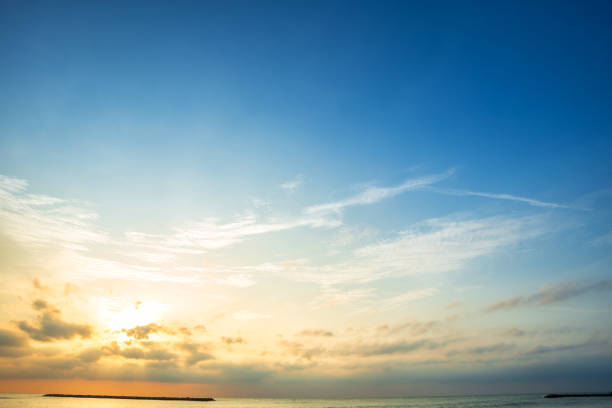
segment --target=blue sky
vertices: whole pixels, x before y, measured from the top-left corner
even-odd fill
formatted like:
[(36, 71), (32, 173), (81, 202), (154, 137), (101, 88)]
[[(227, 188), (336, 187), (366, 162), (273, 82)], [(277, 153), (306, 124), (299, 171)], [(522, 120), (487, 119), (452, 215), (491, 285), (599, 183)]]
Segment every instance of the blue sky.
[[(242, 365), (223, 347), (207, 350), (222, 370), (258, 367), (271, 376), (283, 376), (280, 366), (293, 364), (292, 381), (352, 381), (363, 373), (344, 370), (356, 355), (371, 356), (374, 345), (364, 346), (365, 337), (394, 350), (371, 364), (391, 371), (388, 388), (373, 382), (368, 390), (374, 395), (397, 392), (390, 384), (405, 384), (405, 373), (392, 374), (396, 363), (417, 362), (425, 378), (440, 382), (425, 389), (430, 393), (454, 392), (451, 379), (472, 378), (477, 393), (479, 374), (457, 369), (463, 359), (483, 352), (487, 365), (500, 361), (500, 384), (520, 369), (509, 363), (513, 358), (542, 377), (542, 387), (573, 379), (553, 377), (549, 357), (582, 367), (594, 358), (609, 359), (612, 222), (611, 117), (611, 7), (605, 2), (439, 2), (429, 5), (406, 2), (27, 2), (2, 1), (0, 10), (0, 168), (3, 203), (0, 221), (3, 291), (1, 298), (2, 328), (28, 349), (2, 358), (0, 376), (49, 377), (40, 346), (53, 340), (67, 351), (59, 357), (75, 364), (59, 377), (101, 379), (95, 370), (130, 363), (125, 329), (152, 324), (206, 326), (209, 334), (193, 335), (200, 354), (212, 342), (206, 336), (243, 338)], [(209, 365), (189, 366), (189, 356), (169, 335), (177, 328), (157, 331), (159, 347), (174, 355), (165, 371), (148, 360), (149, 377), (206, 384)], [(32, 306), (38, 298), (52, 305), (73, 323), (94, 315), (89, 336), (73, 332), (59, 338), (45, 337), (13, 321), (42, 323), (54, 311)], [(265, 381), (256, 386), (229, 375), (217, 393), (275, 395), (281, 392)], [(70, 351), (70, 344), (109, 351), (112, 340), (121, 346), (91, 362)], [(413, 357), (405, 344), (437, 344)], [(66, 284), (81, 288), (76, 300), (64, 300)], [(287, 325), (284, 340), (267, 336), (277, 325)], [(272, 346), (287, 351), (266, 359), (255, 358)], [(591, 387), (610, 387), (606, 370)], [(428, 361), (448, 360), (435, 376)], [(507, 391), (535, 390), (519, 381)], [(406, 332), (407, 323), (430, 327)], [(129, 311), (129, 322), (113, 316)], [(286, 339), (293, 331), (302, 341)], [(431, 331), (443, 321), (445, 331)], [(355, 353), (337, 353), (344, 346)]]

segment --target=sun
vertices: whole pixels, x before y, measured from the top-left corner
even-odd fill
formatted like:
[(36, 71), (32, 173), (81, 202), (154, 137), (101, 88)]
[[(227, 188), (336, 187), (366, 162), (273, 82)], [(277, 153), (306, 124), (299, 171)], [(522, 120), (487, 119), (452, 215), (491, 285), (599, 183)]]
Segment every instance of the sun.
[(132, 303), (123, 302), (117, 299), (107, 298), (102, 298), (98, 300), (98, 310), (101, 326), (114, 332), (119, 332), (123, 329), (127, 329), (152, 323), (157, 322), (162, 318), (165, 306), (153, 301), (139, 301)]

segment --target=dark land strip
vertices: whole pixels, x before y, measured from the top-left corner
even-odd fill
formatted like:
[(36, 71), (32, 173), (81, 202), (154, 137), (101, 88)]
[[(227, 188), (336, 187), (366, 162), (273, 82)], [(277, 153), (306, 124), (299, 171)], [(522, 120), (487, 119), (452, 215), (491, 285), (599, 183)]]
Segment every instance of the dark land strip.
[(580, 394), (549, 394), (545, 395), (545, 398), (565, 398), (586, 397), (612, 397), (612, 393), (584, 393)]
[(43, 397), (58, 397), (81, 398), (90, 398), (113, 399), (118, 399), (141, 400), (152, 400), (175, 401), (215, 401), (214, 398), (208, 398), (186, 397), (157, 397), (135, 396), (123, 396), (101, 395), (91, 395), (69, 394), (44, 394)]

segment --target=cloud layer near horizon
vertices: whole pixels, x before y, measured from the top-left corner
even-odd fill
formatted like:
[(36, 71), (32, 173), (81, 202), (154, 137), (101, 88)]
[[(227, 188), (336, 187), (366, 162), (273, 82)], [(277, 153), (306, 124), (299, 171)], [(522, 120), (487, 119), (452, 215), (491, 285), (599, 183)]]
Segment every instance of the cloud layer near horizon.
[[(379, 205), (408, 193), (431, 194), (434, 184), (450, 180), (453, 171), (413, 178), (391, 187), (365, 187), (345, 198), (301, 206), (293, 215), (277, 216), (251, 208), (229, 219), (186, 220), (179, 226), (156, 232), (104, 230), (102, 217), (80, 201), (30, 193), (27, 181), (3, 176), (0, 180), (3, 251), (12, 253), (2, 267), (19, 282), (14, 293), (2, 293), (3, 304), (12, 304), (13, 313), (0, 324), (0, 379), (34, 378), (201, 383), (271, 392), (273, 383), (342, 384), (352, 381), (374, 382), (383, 377), (392, 383), (410, 378), (451, 383), (452, 372), (486, 382), (486, 370), (498, 370), (501, 380), (525, 366), (547, 367), (571, 351), (577, 360), (597, 356), (608, 359), (611, 333), (598, 327), (550, 326), (534, 330), (537, 313), (518, 326), (510, 321), (494, 329), (486, 321), (492, 313), (551, 305), (590, 296), (597, 301), (612, 288), (609, 280), (553, 282), (530, 294), (517, 296), (501, 287), (490, 293), (480, 286), (461, 282), (460, 276), (497, 267), (505, 253), (522, 254), (530, 243), (560, 231), (550, 221), (551, 211), (574, 211), (567, 206), (507, 195), (465, 194), (474, 197), (495, 198), (536, 210), (489, 213), (455, 212), (406, 223), (384, 231), (375, 225), (352, 225), (351, 209)], [(284, 250), (284, 240), (313, 234), (315, 240)], [(302, 179), (280, 187), (293, 198)], [(20, 277), (12, 271), (25, 266), (28, 272)], [(335, 395), (327, 388), (322, 395)], [(474, 369), (463, 369), (468, 362)]]

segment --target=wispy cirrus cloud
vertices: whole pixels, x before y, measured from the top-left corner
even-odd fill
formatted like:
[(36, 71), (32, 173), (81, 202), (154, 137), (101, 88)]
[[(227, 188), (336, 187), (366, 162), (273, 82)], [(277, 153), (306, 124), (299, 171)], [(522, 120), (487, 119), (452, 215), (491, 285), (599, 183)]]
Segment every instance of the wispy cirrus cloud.
[(404, 275), (445, 272), (462, 268), (468, 262), (479, 257), (487, 255), (522, 240), (536, 236), (542, 232), (542, 226), (539, 217), (509, 217), (491, 217), (471, 219), (459, 219), (447, 218), (429, 219), (401, 232), (398, 237), (360, 248), (355, 251), (355, 256), (359, 259), (375, 265), (393, 275)]
[(381, 325), (376, 328), (377, 333), (391, 336), (401, 334), (412, 336), (417, 336), (425, 334), (443, 327), (441, 322), (436, 320), (432, 320), (430, 321), (410, 321), (393, 325), (385, 324)]
[[(166, 251), (148, 251), (132, 246), (126, 240), (114, 239), (98, 225), (98, 214), (79, 202), (46, 195), (32, 194), (27, 190), (29, 186), (27, 180), (0, 175), (0, 232), (23, 246), (34, 248), (46, 247), (61, 250), (62, 258), (62, 267), (64, 271), (73, 270), (78, 278), (97, 277), (152, 281), (168, 281), (184, 283), (192, 283), (197, 280), (193, 276), (187, 277), (174, 273), (169, 267), (164, 270), (150, 263), (166, 262), (171, 258)], [(129, 247), (129, 257), (137, 259), (132, 262), (120, 256), (125, 247)], [(42, 258), (39, 263), (44, 264)]]
[[(317, 355), (328, 355), (334, 357), (346, 357), (351, 356), (360, 358), (390, 356), (411, 354), (420, 351), (429, 351), (442, 349), (455, 342), (455, 339), (441, 339), (437, 340), (431, 339), (419, 339), (413, 340), (400, 339), (391, 341), (375, 342), (365, 342), (361, 341), (340, 343), (333, 347), (326, 349), (319, 349)], [(303, 351), (297, 348), (296, 351)]]
[[(130, 231), (113, 240), (96, 225), (97, 214), (60, 198), (29, 194), (27, 181), (3, 176), (0, 180), (0, 218), (2, 230), (17, 241), (34, 244), (62, 246), (76, 251), (72, 257), (73, 264), (82, 272), (82, 276), (102, 276), (126, 279), (191, 283), (198, 281), (197, 273), (176, 273), (175, 267), (179, 257), (187, 257), (234, 245), (257, 236), (300, 228), (336, 228), (343, 225), (342, 214), (345, 209), (352, 206), (373, 204), (408, 191), (431, 188), (434, 184), (455, 174), (452, 169), (446, 172), (407, 180), (400, 185), (389, 187), (368, 187), (353, 196), (338, 201), (305, 207), (297, 215), (283, 219), (258, 217), (252, 211), (225, 222), (215, 219), (187, 223), (166, 233), (153, 234), (148, 232)], [(493, 217), (468, 220), (454, 220), (450, 218), (431, 219), (414, 225), (394, 237), (350, 251), (352, 260), (317, 266), (300, 261), (291, 267), (269, 263), (252, 268), (231, 268), (226, 271), (230, 276), (220, 276), (217, 283), (241, 287), (250, 286), (254, 281), (245, 278), (251, 271), (275, 269), (279, 273), (328, 286), (346, 282), (363, 283), (391, 276), (443, 272), (460, 268), (473, 259), (490, 253), (537, 233), (535, 225), (528, 218), (506, 217)], [(105, 254), (81, 252), (97, 245), (106, 245)], [(327, 301), (337, 302), (345, 295), (327, 293)], [(360, 239), (344, 240), (355, 245)]]
[[(336, 228), (343, 224), (341, 216), (344, 209), (353, 206), (373, 204), (409, 191), (425, 189), (445, 194), (462, 195), (472, 195), (520, 201), (537, 206), (562, 208), (566, 206), (505, 194), (493, 194), (467, 191), (438, 189), (431, 186), (453, 175), (455, 170), (451, 169), (446, 172), (407, 180), (399, 185), (390, 187), (368, 187), (353, 196), (337, 201), (305, 207), (298, 215), (284, 219), (261, 218), (250, 212), (224, 223), (217, 219), (207, 219), (174, 228), (168, 233), (158, 234), (128, 230), (118, 244), (132, 246), (131, 256), (140, 256), (145, 262), (154, 263), (167, 262), (176, 256), (197, 254), (237, 244), (250, 237), (299, 228)], [(74, 249), (87, 249), (87, 245), (109, 241), (109, 237), (94, 224), (99, 215), (68, 201), (54, 197), (27, 193), (28, 184), (26, 180), (0, 176), (0, 197), (2, 201), (0, 216), (4, 231), (20, 242), (60, 245)], [(290, 189), (298, 186), (299, 177), (284, 186)]]
[(361, 300), (370, 298), (374, 295), (375, 289), (371, 288), (361, 288), (346, 290), (328, 286), (324, 288), (322, 293), (311, 302), (311, 306), (314, 308), (327, 307), (336, 307), (346, 305)]
[(75, 202), (44, 195), (31, 194), (27, 192), (28, 184), (26, 180), (0, 175), (0, 224), (3, 232), (16, 241), (30, 246), (51, 245), (73, 250), (88, 250), (88, 245), (106, 242), (108, 239), (108, 235), (96, 228), (94, 222), (98, 218), (98, 214), (79, 205)]
[(533, 355), (540, 355), (544, 354), (576, 352), (582, 350), (610, 350), (610, 340), (598, 340), (594, 339), (580, 343), (549, 345), (539, 345), (531, 348), (523, 354), (530, 356)]
[(285, 191), (290, 194), (293, 193), (299, 188), (303, 181), (303, 179), (302, 175), (298, 175), (291, 180), (290, 180), (281, 184), (280, 187)]
[(420, 189), (450, 177), (455, 173), (454, 168), (444, 173), (435, 175), (431, 175), (407, 180), (399, 185), (391, 187), (369, 187), (357, 194), (342, 200), (312, 206), (305, 208), (304, 213), (310, 214), (341, 213), (344, 208), (352, 206), (364, 205), (376, 203), (388, 198), (390, 198), (406, 192)]
[(468, 190), (444, 189), (433, 187), (427, 187), (425, 190), (441, 194), (457, 196), (473, 196), (480, 197), (503, 200), (507, 200), (525, 203), (531, 206), (549, 208), (574, 208), (567, 205), (551, 202), (542, 201), (530, 198), (503, 193), (492, 193), (472, 191)]
[[(342, 225), (341, 213), (344, 208), (350, 206), (372, 204), (397, 195), (410, 190), (414, 190), (447, 178), (454, 174), (454, 170), (450, 170), (445, 173), (407, 180), (399, 186), (391, 187), (369, 187), (356, 195), (340, 201), (306, 207), (297, 216), (282, 220), (261, 220), (252, 212), (238, 217), (232, 221), (224, 223), (216, 219), (210, 219), (188, 224), (180, 228), (176, 228), (169, 234), (151, 234), (133, 231), (127, 232), (124, 237), (131, 243), (152, 250), (177, 253), (200, 253), (207, 250), (217, 249), (233, 245), (241, 242), (245, 239), (259, 235), (290, 230), (297, 228), (334, 228)], [(284, 187), (288, 188), (298, 188), (295, 180)]]
[(249, 237), (288, 230), (301, 227), (320, 228), (332, 228), (341, 225), (341, 221), (337, 218), (313, 216), (302, 217), (281, 221), (261, 221), (253, 214), (246, 214), (229, 223), (222, 223), (215, 219), (192, 223), (180, 228), (176, 228), (169, 234), (152, 234), (131, 231), (124, 234), (129, 243), (148, 249), (179, 254), (196, 254), (233, 245), (238, 243)]
[(197, 273), (190, 271), (187, 275), (182, 268), (169, 266), (165, 268), (154, 265), (145, 265), (118, 261), (106, 258), (102, 256), (96, 257), (76, 253), (70, 257), (73, 268), (79, 272), (74, 279), (116, 279), (136, 281), (163, 282), (169, 282), (185, 284), (193, 284), (199, 282), (200, 278)]
[[(196, 254), (237, 244), (248, 238), (270, 233), (285, 231), (297, 228), (335, 228), (342, 225), (341, 213), (344, 208), (351, 206), (372, 204), (397, 195), (410, 190), (415, 190), (447, 178), (454, 174), (454, 170), (450, 170), (442, 174), (427, 176), (408, 180), (400, 185), (392, 187), (369, 187), (354, 196), (335, 202), (305, 207), (297, 216), (284, 219), (261, 219), (251, 212), (244, 214), (229, 222), (221, 222), (217, 219), (209, 219), (187, 224), (179, 228), (175, 228), (168, 234), (152, 234), (134, 231), (125, 232), (125, 238), (129, 243), (140, 247), (146, 251), (157, 251), (161, 253), (186, 254)], [(301, 176), (283, 185), (285, 189), (292, 190), (298, 187)]]
[(546, 286), (534, 293), (527, 295), (523, 295), (517, 296), (493, 303), (484, 310), (487, 312), (492, 312), (504, 310), (510, 310), (521, 306), (538, 305), (548, 305), (562, 302), (581, 295), (594, 292), (599, 292), (612, 291), (612, 281), (606, 280), (601, 281), (589, 284), (581, 284), (577, 282), (572, 282), (562, 283), (551, 286)]
[(381, 302), (382, 309), (390, 309), (402, 306), (403, 305), (408, 302), (416, 301), (422, 299), (436, 295), (440, 291), (436, 288), (422, 288), (424, 289), (419, 289), (408, 291), (399, 295), (386, 299)]
[[(342, 291), (336, 288), (331, 292), (330, 287), (348, 283), (361, 284), (386, 278), (449, 272), (462, 269), (470, 262), (480, 257), (490, 255), (521, 241), (536, 237), (546, 231), (546, 226), (540, 217), (500, 216), (470, 219), (451, 217), (430, 219), (416, 224), (389, 239), (357, 248), (350, 252), (350, 259), (333, 263), (314, 265), (303, 259), (274, 263), (270, 262), (252, 267), (244, 267), (245, 271), (273, 273), (277, 275), (299, 281), (316, 283), (324, 286), (327, 292), (320, 298), (335, 303), (342, 302), (343, 296), (353, 299), (365, 298), (366, 292)], [(419, 295), (434, 293), (430, 291)]]

